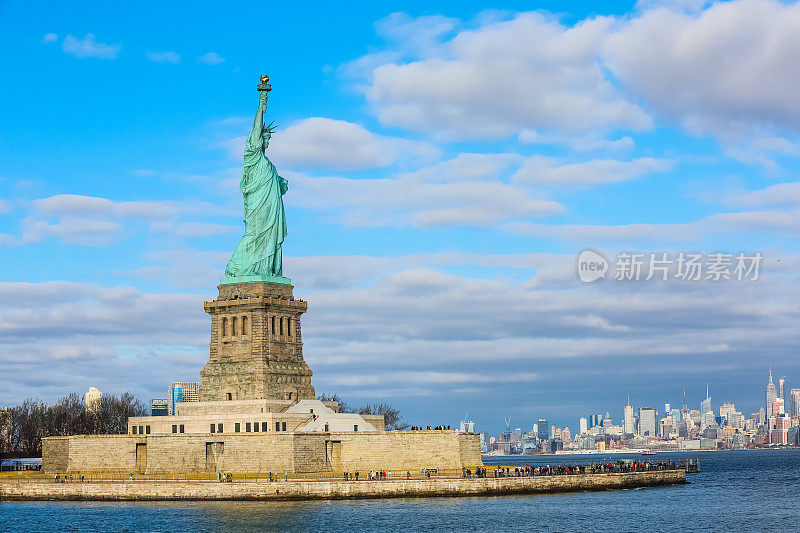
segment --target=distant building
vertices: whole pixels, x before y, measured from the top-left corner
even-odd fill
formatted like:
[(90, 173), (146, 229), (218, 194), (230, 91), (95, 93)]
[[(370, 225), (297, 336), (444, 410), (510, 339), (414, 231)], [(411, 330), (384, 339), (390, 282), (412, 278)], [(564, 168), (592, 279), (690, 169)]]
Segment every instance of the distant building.
[(167, 399), (151, 399), (151, 416), (167, 416), (169, 413), (169, 403)]
[(624, 413), (624, 417), (623, 426), (625, 434), (635, 434), (634, 412), (632, 407), (628, 401), (628, 406), (625, 406)]
[(590, 415), (588, 422), (589, 422), (589, 428), (595, 427), (597, 426), (601, 426), (604, 418), (602, 414), (592, 414), (594, 415)]
[(462, 432), (466, 432), (473, 433), (475, 432), (475, 425), (474, 421), (461, 421), (460, 424), (460, 429), (458, 429)]
[(537, 426), (538, 430), (537, 435), (540, 440), (548, 440), (550, 437), (550, 430), (547, 419), (539, 419)]
[(783, 398), (777, 398), (773, 401), (772, 408), (770, 414), (771, 417), (777, 417), (785, 414), (785, 406)]
[(791, 419), (783, 413), (778, 416), (770, 417), (770, 425), (769, 440), (770, 444), (781, 445), (785, 445), (789, 443), (788, 436), (789, 430), (791, 426)]
[(732, 417), (736, 412), (734, 404), (730, 403), (725, 403), (720, 406), (719, 411), (720, 416), (726, 425), (731, 425), (730, 422)]
[(86, 410), (91, 412), (95, 412), (99, 411), (101, 405), (101, 401), (102, 393), (98, 389), (94, 387), (90, 387), (88, 391), (85, 394), (85, 402)]
[(175, 404), (182, 402), (199, 402), (199, 384), (196, 382), (173, 382), (169, 388), (167, 397), (168, 403), (168, 415), (175, 415)]
[(771, 414), (773, 402), (777, 399), (777, 393), (775, 385), (774, 385), (770, 366), (769, 378), (769, 382), (766, 387), (765, 396), (765, 411), (768, 417), (770, 412)]
[(588, 422), (586, 418), (582, 416), (579, 420), (579, 434), (582, 435), (588, 432)]
[(651, 408), (639, 408), (639, 436), (648, 436), (653, 437), (657, 436), (656, 429), (656, 410)]
[(708, 412), (713, 410), (708, 388), (708, 383), (707, 385), (707, 394), (706, 399), (701, 402), (700, 413), (701, 416)]
[(791, 417), (800, 417), (800, 389), (796, 388), (791, 389), (787, 403), (787, 414)]

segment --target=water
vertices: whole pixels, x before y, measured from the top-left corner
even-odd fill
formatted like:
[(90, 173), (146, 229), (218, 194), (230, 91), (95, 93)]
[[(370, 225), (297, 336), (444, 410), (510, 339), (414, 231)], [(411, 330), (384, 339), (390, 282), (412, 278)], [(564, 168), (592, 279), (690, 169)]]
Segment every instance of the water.
[[(485, 530), (603, 531), (800, 531), (800, 450), (760, 450), (682, 454), (662, 453), (646, 459), (658, 460), (700, 457), (702, 472), (689, 476), (689, 485), (617, 491), (490, 497), (294, 502), (87, 503), (83, 502), (0, 502), (0, 531), (278, 531), (343, 531), (352, 532), (378, 530), (426, 531)], [(526, 465), (565, 464), (641, 456), (546, 456), (485, 459), (486, 464)]]

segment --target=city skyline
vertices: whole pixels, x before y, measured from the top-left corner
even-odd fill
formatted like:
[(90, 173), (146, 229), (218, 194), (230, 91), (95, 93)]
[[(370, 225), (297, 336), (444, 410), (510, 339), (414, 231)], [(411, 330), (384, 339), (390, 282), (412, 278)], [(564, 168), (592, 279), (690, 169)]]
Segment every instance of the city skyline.
[[(747, 418), (754, 414), (758, 413), (761, 408), (765, 408), (764, 391), (771, 377), (771, 367), (768, 367), (767, 377), (761, 389), (762, 395), (760, 403), (754, 399), (739, 401), (733, 398), (718, 398), (715, 402), (713, 392), (710, 386), (710, 382), (705, 384), (704, 394), (696, 402), (687, 396), (685, 405), (689, 411), (702, 411), (702, 404), (707, 398), (711, 400), (712, 411), (718, 412), (720, 407), (725, 404), (732, 404)], [(580, 419), (596, 415), (604, 416), (608, 412), (615, 424), (624, 426), (626, 410), (626, 405), (611, 407), (604, 405), (594, 410), (575, 416), (573, 422), (565, 422), (563, 417), (548, 420), (552, 425), (573, 430), (580, 427)], [(627, 405), (633, 407), (632, 414), (637, 418), (640, 408), (655, 409), (658, 418), (666, 416), (664, 405), (669, 403), (672, 409), (683, 409), (684, 394), (682, 390), (679, 402), (674, 402), (668, 399), (657, 402), (649, 402), (637, 403), (630, 400), (630, 394), (626, 394)], [(790, 393), (797, 390), (800, 399), (800, 379), (794, 387), (789, 376), (784, 376), (786, 380), (784, 390), (784, 396), (776, 396), (784, 399), (787, 403), (787, 413)], [(538, 419), (534, 419), (527, 427), (529, 429), (537, 425)], [(744, 405), (755, 405), (755, 410), (751, 411)], [(525, 430), (523, 426), (515, 423), (511, 426)], [(478, 426), (478, 431), (492, 433), (491, 431), (485, 431)]]
[(507, 428), (503, 433), (492, 436), (488, 433), (482, 433), (482, 451), (491, 455), (520, 455), (545, 454), (561, 452), (568, 453), (643, 452), (734, 449), (761, 448), (773, 446), (800, 446), (800, 388), (786, 388), (786, 376), (780, 377), (777, 395), (771, 367), (765, 388), (765, 401), (758, 411), (748, 414), (738, 410), (733, 402), (721, 402), (715, 409), (707, 384), (705, 397), (696, 410), (683, 398), (682, 404), (677, 407), (666, 401), (661, 412), (656, 408), (641, 406), (635, 409), (628, 398), (621, 418), (616, 421), (608, 411), (579, 417), (577, 431), (572, 431), (568, 425), (562, 427), (541, 418), (526, 432), (520, 426), (512, 430), (511, 419), (504, 419)]

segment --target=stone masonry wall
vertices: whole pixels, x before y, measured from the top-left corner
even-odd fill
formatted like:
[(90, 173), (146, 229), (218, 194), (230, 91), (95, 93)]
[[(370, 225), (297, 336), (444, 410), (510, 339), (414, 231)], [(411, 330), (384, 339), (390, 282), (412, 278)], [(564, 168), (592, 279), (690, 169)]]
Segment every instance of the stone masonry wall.
[[(424, 468), (457, 469), (482, 465), (479, 447), (479, 435), (462, 433), (451, 431), (404, 431), (400, 432), (352, 432), (331, 434), (331, 441), (341, 440), (341, 470), (346, 471), (382, 469), (399, 471), (404, 470), (417, 471)], [(338, 465), (334, 464), (333, 469), (338, 470)]]
[[(43, 470), (49, 473), (64, 472), (75, 473), (106, 472), (187, 473), (202, 472), (318, 472), (365, 471), (376, 469), (417, 471), (423, 468), (457, 469), (480, 465), (479, 436), (451, 431), (416, 431), (408, 432), (283, 433), (136, 435), (87, 435), (43, 438)], [(137, 463), (137, 444), (140, 456)]]
[(219, 299), (204, 304), (205, 311), (211, 315), (210, 357), (201, 374), (203, 380), (199, 391), (200, 401), (260, 399), (294, 400), (316, 397), (311, 381), (312, 373), (303, 357), (300, 319), (307, 309), (307, 302), (292, 297), (292, 286), (272, 283), (244, 283), (219, 286)]
[(0, 482), (0, 500), (241, 500), (294, 500), (457, 496), (475, 496), (617, 489), (686, 483), (685, 470), (666, 471), (606, 474), (548, 476), (520, 478), (446, 479), (430, 479), (346, 482), (338, 480), (318, 481), (258, 482), (219, 483), (213, 482), (154, 482), (76, 483), (26, 482)]

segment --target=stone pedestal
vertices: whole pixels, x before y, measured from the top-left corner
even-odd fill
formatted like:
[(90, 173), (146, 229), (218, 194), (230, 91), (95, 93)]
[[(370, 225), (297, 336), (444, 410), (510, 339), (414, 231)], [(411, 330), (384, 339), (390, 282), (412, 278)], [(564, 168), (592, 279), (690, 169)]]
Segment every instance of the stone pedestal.
[(202, 378), (199, 394), (199, 401), (249, 400), (255, 399), (294, 400), (316, 398), (311, 381), (312, 372), (304, 360), (302, 351), (301, 316), (307, 309), (307, 302), (294, 299), (291, 284), (255, 282), (219, 285), (219, 299), (204, 303), (205, 311), (211, 315), (210, 357), (201, 374)]

